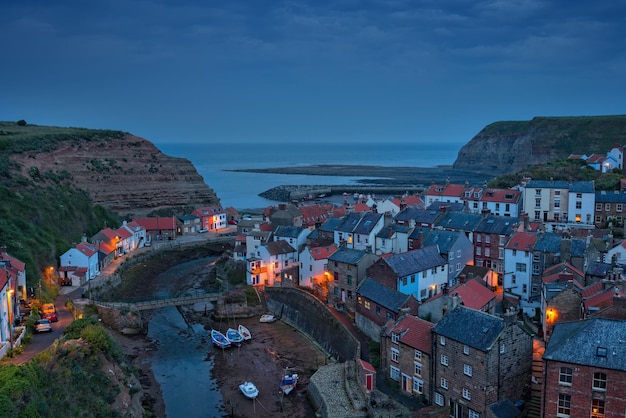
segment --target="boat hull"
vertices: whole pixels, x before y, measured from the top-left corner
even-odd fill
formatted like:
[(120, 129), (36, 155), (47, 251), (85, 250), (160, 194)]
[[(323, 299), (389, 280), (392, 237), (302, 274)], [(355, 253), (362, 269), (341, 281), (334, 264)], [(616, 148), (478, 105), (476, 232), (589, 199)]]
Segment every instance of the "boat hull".
[(212, 330), (211, 335), (212, 341), (214, 345), (220, 348), (226, 348), (230, 347), (231, 344), (224, 334), (216, 330)]
[(251, 382), (243, 382), (245, 383), (239, 385), (239, 387), (243, 395), (247, 397), (249, 399), (255, 399), (258, 395), (259, 392), (255, 385)]

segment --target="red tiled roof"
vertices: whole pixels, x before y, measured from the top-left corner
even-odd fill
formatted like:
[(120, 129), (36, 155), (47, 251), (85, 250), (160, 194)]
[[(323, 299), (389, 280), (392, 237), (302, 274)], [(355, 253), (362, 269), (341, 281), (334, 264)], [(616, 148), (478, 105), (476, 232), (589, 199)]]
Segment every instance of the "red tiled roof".
[(132, 233), (125, 228), (123, 227), (121, 227), (116, 230), (116, 234), (118, 235), (120, 239), (124, 239), (128, 238), (132, 236)]
[[(481, 201), (494, 202), (518, 202), (520, 195), (520, 190), (504, 189), (486, 189), (481, 197)], [(508, 199), (507, 196), (511, 196)]]
[(365, 361), (361, 359), (359, 359), (359, 363), (362, 369), (369, 372), (374, 373), (376, 373), (376, 369), (368, 362)]
[(480, 310), (490, 303), (489, 302), (496, 298), (495, 294), (476, 279), (472, 279), (462, 283), (458, 284), (452, 287), (449, 291), (449, 295), (456, 295), (460, 296), (463, 303), (466, 307), (477, 310)]
[(602, 291), (604, 286), (601, 282), (599, 282), (592, 285), (585, 287), (581, 293), (582, 297), (584, 298), (588, 298)]
[(16, 270), (20, 271), (24, 271), (25, 269), (25, 263), (12, 256), (5, 252), (1, 252), (3, 253), (0, 253), (0, 259), (10, 261), (11, 266), (15, 268)]
[(537, 239), (537, 234), (528, 232), (516, 232), (510, 239), (506, 247), (507, 249), (523, 251), (532, 251)]
[(78, 244), (77, 244), (75, 248), (87, 256), (90, 257), (97, 253), (97, 247), (94, 245), (86, 242), (82, 242)]
[(430, 354), (432, 350), (431, 343), (431, 331), (434, 326), (434, 324), (417, 317), (407, 315), (398, 321), (387, 333), (387, 335), (396, 334), (400, 335), (400, 342), (420, 351)]
[(392, 201), (395, 205), (399, 207), (403, 204), (407, 205), (408, 206), (423, 206), (424, 204), (423, 200), (418, 196), (416, 195), (412, 195), (408, 196), (405, 196), (400, 198), (396, 198), (392, 199)]
[(6, 286), (8, 282), (8, 280), (7, 273), (2, 269), (0, 269), (0, 289), (4, 289)]
[(303, 221), (304, 226), (310, 226), (314, 225), (318, 222), (324, 222), (329, 217), (328, 210), (320, 205), (317, 204), (313, 205), (300, 206), (299, 208), (302, 213)]
[[(437, 196), (441, 196), (462, 197), (464, 194), (465, 186), (461, 184), (454, 184), (442, 185), (435, 184), (431, 185), (425, 195)], [(441, 189), (441, 192), (436, 190)]]
[(259, 229), (264, 232), (272, 232), (273, 230), (272, 225), (269, 223), (262, 223), (259, 225)]
[(117, 235), (115, 231), (113, 229), (109, 228), (105, 228), (100, 231), (102, 234), (110, 240), (113, 241), (116, 239)]
[(311, 254), (313, 258), (313, 259), (318, 260), (326, 259), (332, 255), (336, 250), (337, 252), (337, 247), (333, 245), (334, 246), (320, 247), (315, 247), (310, 249)]
[(367, 204), (363, 203), (356, 203), (355, 205), (354, 203), (354, 208), (353, 212), (356, 213), (371, 212), (372, 210)]
[(600, 163), (606, 160), (606, 156), (602, 154), (593, 154), (587, 158), (586, 162), (589, 164)]
[(565, 262), (563, 262), (550, 267), (549, 267), (544, 270), (544, 274), (554, 274), (551, 272), (559, 272), (565, 270), (569, 270), (577, 274), (579, 277), (584, 278), (585, 276), (586, 275), (569, 263)]
[(586, 309), (593, 307), (597, 307), (601, 310), (605, 308), (613, 305), (613, 297), (616, 296), (624, 297), (626, 295), (618, 289), (617, 291), (613, 288), (608, 288), (586, 299), (583, 299), (583, 304)]
[(176, 230), (176, 219), (169, 217), (159, 217), (157, 218), (134, 218), (133, 221), (144, 227), (147, 231), (154, 230)]

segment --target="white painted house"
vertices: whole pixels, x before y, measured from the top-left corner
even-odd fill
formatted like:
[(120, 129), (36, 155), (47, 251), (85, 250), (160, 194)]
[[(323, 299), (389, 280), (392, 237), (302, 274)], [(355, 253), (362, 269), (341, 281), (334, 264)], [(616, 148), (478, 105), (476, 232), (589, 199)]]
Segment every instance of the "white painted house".
[(329, 246), (315, 247), (305, 247), (299, 256), (300, 267), (299, 272), (299, 285), (308, 288), (313, 289), (316, 283), (321, 283), (327, 280), (326, 274), (328, 259), (337, 249), (337, 247), (333, 245)]
[[(531, 300), (532, 288), (533, 258), (533, 248), (537, 239), (537, 234), (533, 232), (516, 232), (509, 240), (506, 245), (504, 251), (504, 273), (502, 276), (502, 285), (505, 292), (512, 294), (520, 298), (520, 307), (529, 314), (529, 309), (539, 308), (538, 301), (534, 304)], [(534, 315), (534, 311), (530, 312)]]
[(96, 245), (83, 241), (65, 252), (60, 257), (60, 266), (66, 268), (86, 268), (86, 274), (85, 279), (88, 281), (100, 274), (98, 259), (98, 250)]

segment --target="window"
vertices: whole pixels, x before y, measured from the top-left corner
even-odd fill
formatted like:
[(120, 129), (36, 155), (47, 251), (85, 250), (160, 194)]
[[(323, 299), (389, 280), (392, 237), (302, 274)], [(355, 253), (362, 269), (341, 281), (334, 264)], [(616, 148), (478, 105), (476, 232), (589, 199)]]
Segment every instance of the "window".
[(535, 189), (535, 194), (536, 196), (540, 196), (541, 194), (541, 189)]
[(575, 203), (575, 208), (578, 209), (582, 209), (582, 202), (578, 201), (576, 202)]
[(397, 367), (391, 366), (390, 367), (390, 378), (396, 381), (399, 381), (400, 371)]
[(486, 248), (485, 249), (485, 257), (490, 257), (490, 248), (488, 247)]
[(446, 378), (441, 378), (440, 385), (442, 388), (447, 389), (448, 389), (448, 382)]
[(557, 411), (557, 415), (561, 417), (568, 417), (570, 416), (571, 404), (571, 396), (567, 394), (559, 394), (558, 404)]
[(505, 345), (503, 342), (500, 346), (500, 352), (501, 354), (505, 353)]
[(461, 250), (457, 250), (456, 253), (456, 257), (459, 258), (461, 257)]
[(617, 204), (616, 205), (616, 211), (618, 212), (622, 212), (623, 208), (623, 204), (619, 203)]
[(392, 332), (391, 338), (393, 343), (398, 343), (399, 341), (399, 334), (393, 333)]
[(392, 361), (397, 363), (399, 359), (399, 350), (395, 348), (392, 348), (391, 351), (391, 359)]
[(464, 364), (464, 374), (468, 376), (472, 376), (472, 372), (473, 372), (472, 366), (468, 365), (469, 364)]
[(526, 264), (522, 263), (516, 263), (515, 271), (520, 272), (526, 272)]
[(611, 204), (609, 203), (605, 203), (605, 211), (610, 211), (610, 208)]
[(381, 315), (381, 311), (380, 306), (377, 305), (375, 311), (377, 316), (380, 316)]
[(370, 310), (370, 302), (369, 300), (365, 300), (364, 303), (364, 307), (368, 310)]
[(476, 255), (480, 256), (481, 254), (482, 256), (482, 251), (481, 247), (476, 247)]
[(514, 286), (516, 283), (516, 276), (517, 275), (513, 274), (511, 276), (511, 282)]
[(352, 284), (352, 279), (353, 279), (351, 275), (347, 275), (347, 284), (350, 285)]
[(421, 351), (416, 349), (415, 351), (414, 358), (419, 361), (423, 360), (422, 359), (422, 353)]
[(597, 399), (593, 399), (592, 401), (591, 418), (601, 418), (605, 417), (605, 401), (603, 400)]
[(541, 220), (541, 212), (539, 211), (534, 211), (534, 220), (537, 221)]
[(541, 198), (536, 198), (535, 201), (535, 206), (536, 208), (540, 208), (541, 206)]
[(593, 377), (593, 390), (600, 391), (606, 391), (607, 385), (607, 377), (606, 373), (596, 372)]
[(559, 378), (559, 384), (571, 386), (572, 382), (572, 377), (573, 373), (572, 368), (565, 367), (561, 367), (560, 369)]
[(480, 418), (480, 414), (474, 410), (468, 409), (468, 418)]
[(445, 336), (440, 336), (440, 345), (444, 346), (446, 345), (446, 341)]
[(554, 204), (554, 208), (560, 208), (560, 199), (555, 199)]
[(596, 203), (596, 207), (595, 210), (598, 211), (602, 211), (602, 203)]
[(560, 190), (554, 190), (554, 195), (556, 196), (560, 196), (561, 192)]
[(476, 234), (476, 241), (477, 243), (481, 243), (482, 241), (482, 235), (480, 234)]
[(468, 355), (469, 355), (469, 347), (466, 345), (464, 345), (463, 350), (463, 354)]
[(448, 366), (448, 360), (447, 356), (442, 354), (441, 357), (440, 361), (442, 365), (447, 366)]
[(576, 198), (578, 199), (582, 199), (582, 193), (576, 193)]
[(485, 237), (485, 243), (490, 243), (491, 241), (491, 236), (488, 234), (486, 234)]
[(469, 389), (467, 388), (463, 388), (462, 393), (462, 397), (467, 400), (471, 400), (471, 393)]
[(414, 362), (414, 374), (418, 376), (421, 376), (422, 374), (422, 364), (418, 362)]
[(421, 394), (423, 391), (423, 380), (415, 378), (413, 380), (413, 391)]
[(435, 393), (434, 399), (434, 403), (437, 405), (442, 406), (444, 405), (444, 399), (443, 395), (439, 393)]

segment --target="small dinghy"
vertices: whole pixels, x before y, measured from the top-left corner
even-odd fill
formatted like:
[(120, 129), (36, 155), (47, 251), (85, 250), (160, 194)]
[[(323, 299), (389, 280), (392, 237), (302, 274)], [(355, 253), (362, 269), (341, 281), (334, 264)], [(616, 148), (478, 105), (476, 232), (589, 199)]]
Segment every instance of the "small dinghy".
[(226, 337), (229, 342), (234, 345), (238, 346), (242, 344), (244, 340), (243, 336), (236, 330), (232, 328), (229, 328), (226, 333)]
[(280, 390), (286, 395), (290, 393), (296, 386), (298, 378), (298, 374), (294, 373), (289, 374), (287, 369), (285, 369), (285, 372), (282, 377), (280, 384)]
[(269, 314), (265, 314), (260, 317), (260, 322), (265, 323), (271, 323), (276, 321), (276, 317), (273, 315)]
[(259, 392), (255, 385), (251, 382), (245, 382), (241, 384), (240, 383), (239, 387), (241, 391), (244, 395), (245, 396), (250, 399), (254, 399), (258, 396)]
[(224, 348), (230, 347), (231, 344), (224, 334), (217, 330), (213, 329), (211, 332), (211, 336), (213, 344), (218, 347), (223, 349)]
[(238, 327), (238, 331), (241, 336), (242, 336), (244, 340), (250, 340), (251, 338), (251, 334), (249, 330), (245, 326), (240, 324)]

